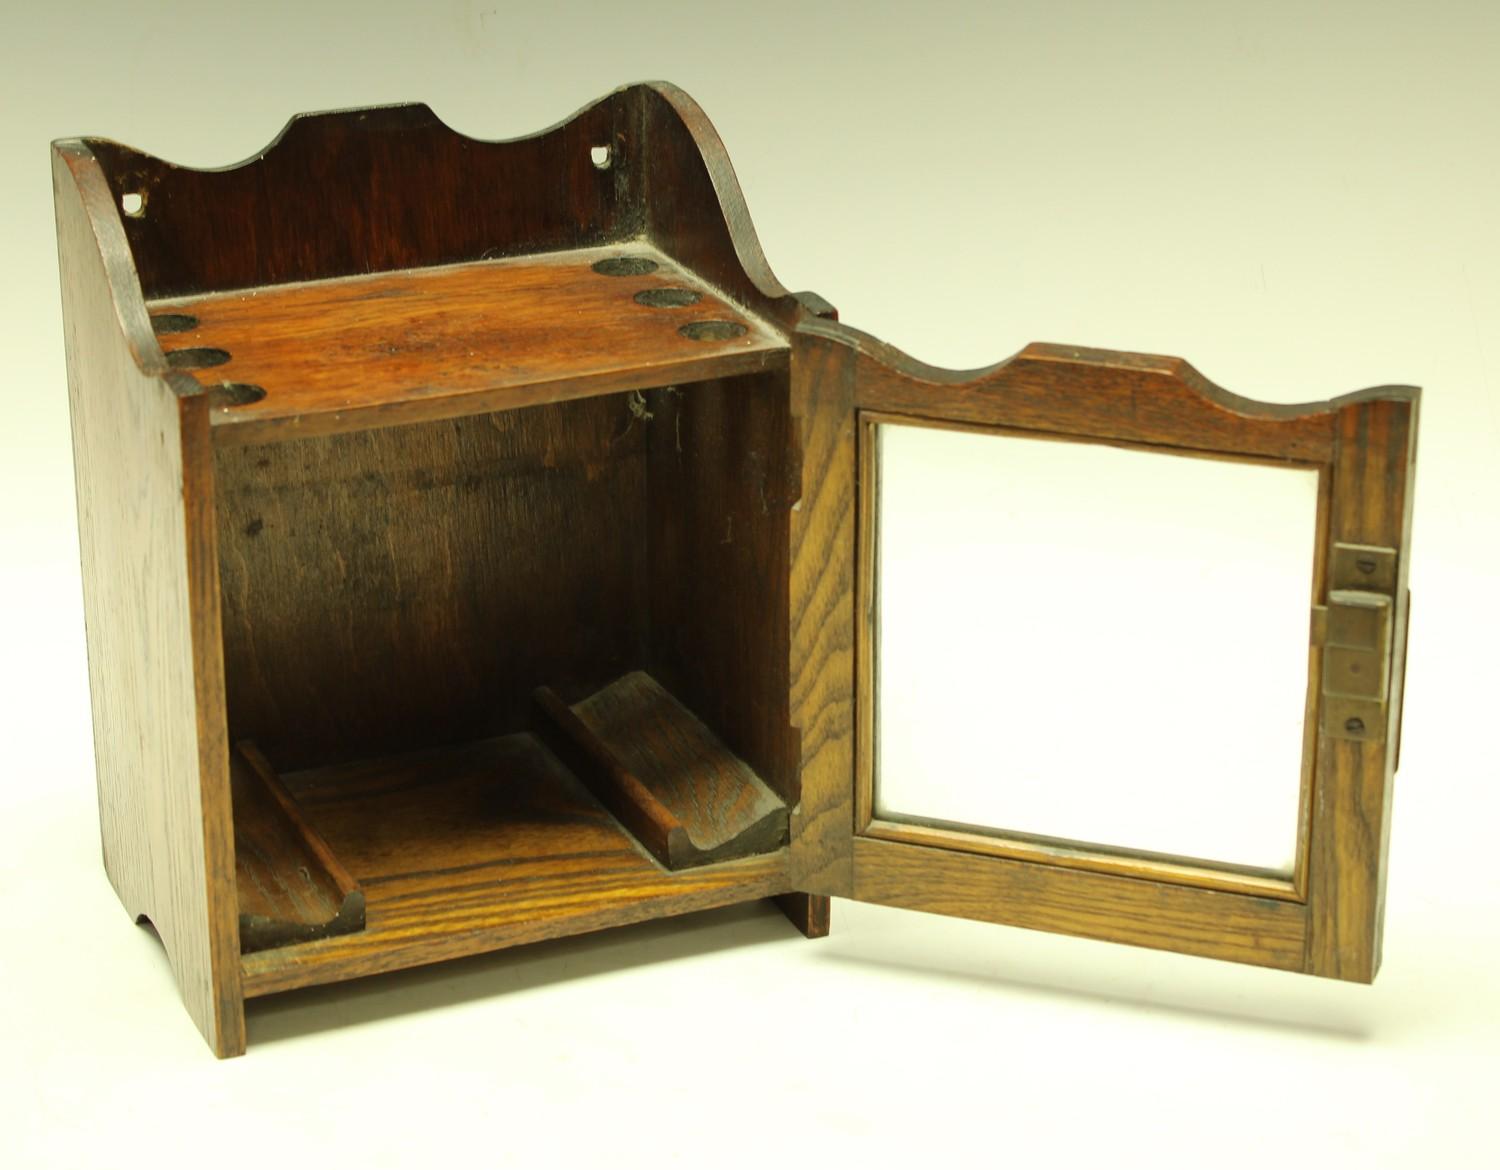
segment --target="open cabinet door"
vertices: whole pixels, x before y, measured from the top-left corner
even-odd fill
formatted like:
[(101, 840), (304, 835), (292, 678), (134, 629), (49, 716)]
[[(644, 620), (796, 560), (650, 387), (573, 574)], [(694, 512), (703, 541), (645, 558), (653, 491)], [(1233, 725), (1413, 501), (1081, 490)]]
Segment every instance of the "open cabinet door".
[(793, 406), (802, 450), (802, 493), (792, 527), (792, 719), (801, 732), (802, 789), (791, 836), (795, 878), (805, 891), (1369, 982), (1379, 966), (1390, 789), (1398, 751), (1417, 391), (1389, 386), (1300, 407), (1257, 403), (1220, 390), (1179, 359), (1036, 345), (990, 369), (959, 373), (927, 367), (848, 327), (822, 320), (804, 322), (793, 339)]

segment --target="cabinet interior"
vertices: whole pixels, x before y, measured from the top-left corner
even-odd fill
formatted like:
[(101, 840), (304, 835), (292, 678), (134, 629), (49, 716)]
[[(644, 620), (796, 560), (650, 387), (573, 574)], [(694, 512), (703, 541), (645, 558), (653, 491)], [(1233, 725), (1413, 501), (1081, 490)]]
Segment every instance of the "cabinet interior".
[[(725, 149), (696, 103), (672, 85), (625, 86), (544, 132), (500, 142), (460, 135), (420, 104), (303, 115), (242, 165), (185, 168), (104, 138), (59, 140), (53, 154), (104, 866), (128, 914), (156, 926), (189, 1013), (218, 1056), (244, 1051), (246, 998), (769, 896), (809, 938), (827, 934), (830, 896), (1369, 982), (1379, 967), (1392, 777), (1399, 759), (1418, 390), (1388, 385), (1295, 406), (1240, 397), (1174, 357), (1038, 343), (982, 370), (942, 370), (842, 323), (828, 301), (781, 286), (761, 250)], [(1041, 775), (1091, 773), (1142, 813), (1120, 761), (1156, 770), (1164, 736), (1200, 735), (1180, 774), (1191, 787), (1265, 722), (1206, 682), (1209, 712), (1195, 720), (1147, 686), (1172, 726), (1127, 745), (1089, 716), (1128, 690), (1184, 607), (1144, 621), (1097, 537), (1069, 537), (1080, 611), (1106, 594), (1149, 638), (1090, 705), (1078, 687), (1105, 644), (1071, 622), (1036, 640), (1057, 681), (1041, 686), (1010, 632), (973, 636), (997, 605), (1033, 631), (1037, 610), (1007, 585), (1046, 576), (1009, 532), (991, 532), (992, 561), (943, 566), (917, 543), (889, 559), (927, 572), (903, 615), (881, 575), (872, 434), (883, 421), (1300, 466), (1318, 477), (1311, 590), (1297, 579), (1286, 661), (1255, 694), (1290, 680), (1289, 727), (1303, 680), (1301, 767), (1250, 768), (1298, 781), (1296, 863), (1232, 851), (1073, 828), (1051, 819), (901, 798), (877, 707), (901, 708), (891, 680), (927, 689), (908, 711), (908, 759), (945, 774), (1017, 768), (1016, 710), (997, 687), (881, 649), (882, 608), (914, 644), (1011, 677), (1060, 729), (1029, 722)], [(910, 530), (957, 523), (960, 546), (982, 538), (952, 501), (1057, 500), (1059, 476), (1011, 493), (921, 475)], [(1202, 574), (1177, 573), (1205, 604), (1202, 679), (1244, 666), (1216, 635), (1261, 597), (1231, 606)], [(1104, 745), (1097, 762), (1057, 767), (1077, 739)], [(1211, 557), (1246, 585), (1257, 555)], [(1090, 472), (1071, 483), (1116, 497), (1118, 480)]]
[(618, 900), (671, 894), (675, 882), (702, 882), (702, 873), (784, 850), (799, 777), (788, 695), (788, 523), (800, 489), (790, 438), (786, 373), (767, 371), (437, 420), (260, 443), (219, 445), (215, 457), (223, 647), (243, 953), (275, 952), (289, 962), (340, 934), (397, 937), (593, 913)]

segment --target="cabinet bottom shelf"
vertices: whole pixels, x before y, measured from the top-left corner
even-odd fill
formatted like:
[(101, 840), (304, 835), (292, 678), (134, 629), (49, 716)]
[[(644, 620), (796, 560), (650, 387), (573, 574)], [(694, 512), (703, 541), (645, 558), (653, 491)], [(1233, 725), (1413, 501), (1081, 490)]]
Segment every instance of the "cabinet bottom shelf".
[(270, 778), (291, 802), (290, 818), (302, 835), (287, 842), (286, 862), (299, 874), (309, 853), (307, 838), (355, 887), (364, 912), (361, 926), (345, 921), (287, 936), (243, 946), (242, 971), (246, 997), (377, 973), (529, 942), (788, 892), (787, 848), (676, 872), (661, 865), (540, 738), (524, 732), (433, 750), (311, 769)]

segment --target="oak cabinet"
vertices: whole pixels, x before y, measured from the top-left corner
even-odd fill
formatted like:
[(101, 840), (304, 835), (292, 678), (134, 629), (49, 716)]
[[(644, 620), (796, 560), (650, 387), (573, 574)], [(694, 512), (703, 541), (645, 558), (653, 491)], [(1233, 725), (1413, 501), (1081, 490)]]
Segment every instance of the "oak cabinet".
[[(808, 936), (826, 933), (832, 895), (1364, 981), (1377, 970), (1389, 796), (1400, 722), (1416, 391), (1390, 386), (1294, 408), (1239, 399), (1177, 359), (1037, 344), (984, 371), (930, 368), (843, 324), (818, 296), (785, 291), (765, 263), (722, 145), (697, 106), (673, 86), (625, 87), (534, 138), (485, 143), (452, 132), (422, 105), (300, 116), (259, 156), (224, 170), (185, 169), (104, 139), (61, 140), (53, 153), (105, 866), (127, 910), (159, 931), (189, 1011), (219, 1056), (243, 1051), (245, 998), (737, 901), (773, 896)], [(883, 539), (882, 511), (920, 465), (896, 462), (912, 433), (983, 467), (1019, 442), (1059, 443), (1299, 477), (1305, 560), (1282, 599), (1298, 625), (1281, 660), (1284, 801), (1271, 859), (1020, 823), (984, 824), (898, 796), (895, 774), (955, 744), (986, 784), (1003, 777), (1022, 728), (946, 668), (897, 669), (897, 646), (957, 643), (987, 604), (986, 568), (939, 570), (902, 596), (884, 567), (925, 559), (898, 542), (949, 509), (913, 498)], [(1244, 700), (1225, 714), (1216, 740), (1234, 757), (1263, 733)], [(1065, 626), (1043, 638), (1068, 671), (1087, 674), (1095, 642)], [(1109, 566), (1095, 568), (1078, 604), (1134, 612)], [(930, 609), (946, 634), (891, 640), (882, 687), (882, 621), (921, 623)], [(1039, 561), (992, 537), (996, 581), (1041, 571)], [(1188, 783), (1243, 787), (1201, 750), (1185, 757)], [(1260, 639), (1243, 640), (1201, 668), (1232, 681)], [(1232, 645), (1237, 610), (1229, 608), (1201, 637)], [(1105, 761), (1158, 750), (1108, 742)], [(1227, 526), (1199, 507), (1200, 535)]]

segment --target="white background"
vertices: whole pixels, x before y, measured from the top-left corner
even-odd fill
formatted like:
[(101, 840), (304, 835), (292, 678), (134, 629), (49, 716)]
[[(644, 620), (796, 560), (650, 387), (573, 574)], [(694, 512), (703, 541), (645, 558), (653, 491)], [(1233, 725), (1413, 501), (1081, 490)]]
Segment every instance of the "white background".
[[(1489, 3), (1155, 3), (520, 5), (9, 3), (0, 44), (0, 161), (7, 246), (0, 298), (5, 377), (0, 484), (4, 603), (0, 801), (0, 1126), (9, 1165), (680, 1165), (923, 1164), (1490, 1167), (1496, 1164), (1497, 770), (1499, 370), (1500, 7)], [(47, 148), (54, 136), (102, 133), (186, 164), (223, 165), (260, 149), (294, 111), (418, 98), (473, 135), (505, 137), (542, 128), (625, 80), (675, 80), (701, 101), (728, 143), (768, 255), (785, 283), (823, 292), (852, 323), (934, 362), (981, 366), (1036, 339), (1184, 355), (1220, 385), (1269, 400), (1307, 400), (1386, 381), (1424, 384), (1405, 747), (1395, 802), (1385, 968), (1372, 988), (838, 902), (832, 938), (806, 943), (774, 913), (753, 906), (252, 1005), (248, 1056), (215, 1064), (178, 1004), (161, 949), (117, 903), (99, 864)]]
[(1292, 876), (1303, 765), (1309, 634), (1319, 475), (1314, 469), (922, 426), (879, 426), (875, 811), (1231, 864)]

